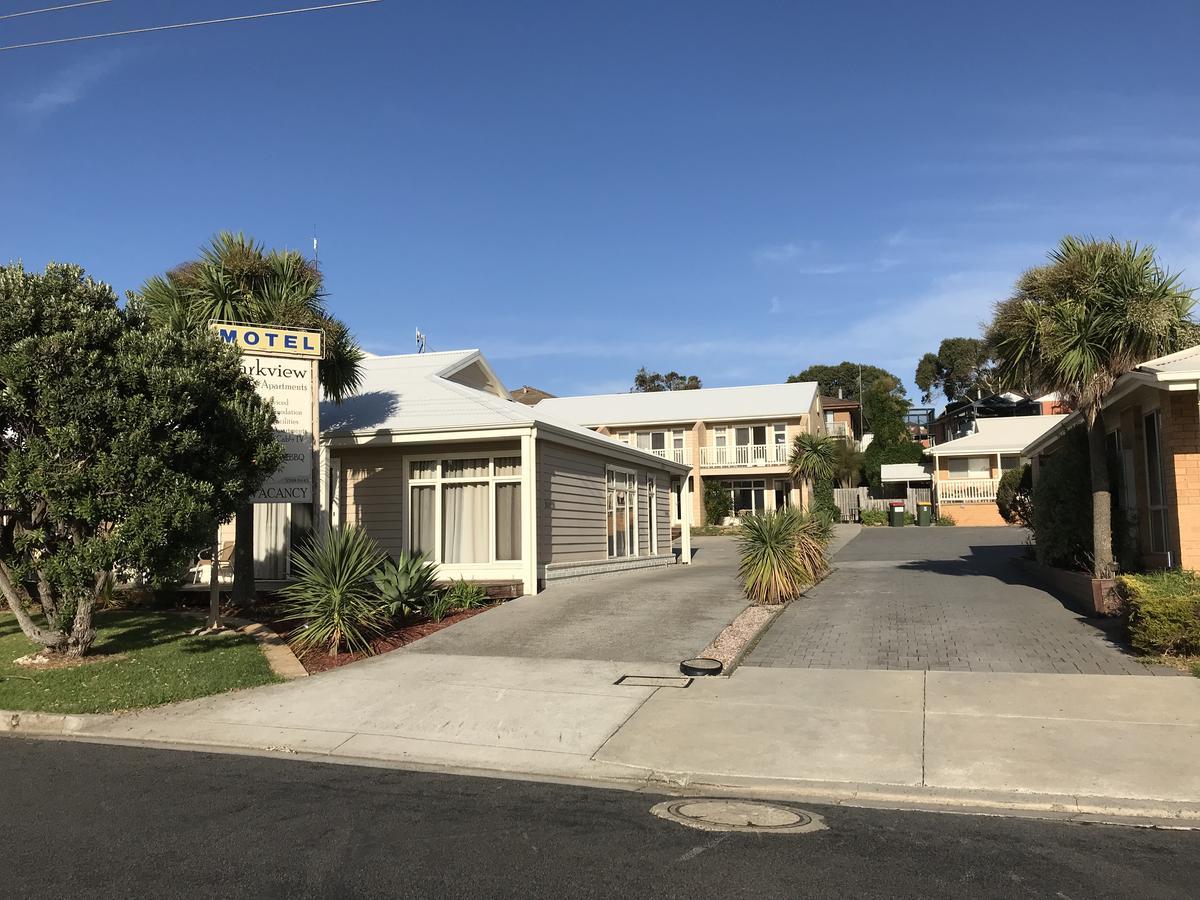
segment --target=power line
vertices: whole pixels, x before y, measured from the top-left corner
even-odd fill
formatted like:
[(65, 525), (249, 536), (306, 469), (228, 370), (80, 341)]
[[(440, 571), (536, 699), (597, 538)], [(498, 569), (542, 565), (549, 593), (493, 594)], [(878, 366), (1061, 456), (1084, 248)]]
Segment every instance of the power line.
[(0, 20), (2, 20), (70, 9), (92, 5), (112, 2), (112, 0), (83, 0), (83, 2), (77, 2), (37, 9), (5, 14), (0, 14)]
[(308, 7), (222, 18), (164, 25), (55, 39), (3, 46), (0, 46), (0, 52), (85, 41), (113, 37), (244, 21), (365, 5), (381, 2), (383, 0), (346, 0), (348, 1)]

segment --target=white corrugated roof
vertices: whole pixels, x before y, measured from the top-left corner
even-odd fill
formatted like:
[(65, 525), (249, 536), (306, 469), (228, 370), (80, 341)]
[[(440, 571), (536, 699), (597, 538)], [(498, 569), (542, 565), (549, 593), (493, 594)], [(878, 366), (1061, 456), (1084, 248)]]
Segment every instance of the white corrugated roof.
[(926, 452), (930, 456), (961, 455), (975, 453), (1020, 453), (1026, 447), (1066, 419), (1066, 415), (1040, 415), (1011, 417), (981, 418), (976, 421), (978, 431), (973, 434), (929, 448)]
[(642, 393), (625, 393), (544, 399), (534, 408), (581, 425), (608, 426), (787, 417), (808, 413), (816, 396), (817, 382), (794, 383)]
[[(661, 465), (665, 460), (579, 426), (544, 413), (539, 407), (531, 407), (496, 394), (450, 380), (452, 375), (477, 364), (496, 384), (500, 383), (478, 349), (364, 358), (362, 362), (363, 377), (358, 393), (339, 404), (322, 401), (320, 412), (324, 438), (403, 433), (433, 433), (540, 425), (596, 443), (598, 450), (651, 457)], [(685, 468), (678, 464), (667, 462), (669, 468)]]
[(1172, 380), (1181, 378), (1200, 380), (1200, 344), (1141, 364), (1137, 369), (1159, 376), (1161, 380)]
[(904, 463), (900, 464), (882, 464), (880, 478), (881, 482), (927, 481), (931, 479), (931, 473), (921, 463)]

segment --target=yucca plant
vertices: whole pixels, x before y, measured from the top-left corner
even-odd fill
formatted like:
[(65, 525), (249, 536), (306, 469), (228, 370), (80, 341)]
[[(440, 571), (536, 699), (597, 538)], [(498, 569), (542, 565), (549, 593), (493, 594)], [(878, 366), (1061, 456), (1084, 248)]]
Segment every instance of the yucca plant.
[(371, 653), (371, 639), (383, 633), (389, 621), (388, 610), (380, 601), (371, 578), (386, 559), (386, 555), (365, 532), (352, 526), (342, 529), (328, 528), (313, 535), (293, 554), (292, 561), (297, 580), (283, 589), (285, 620), (301, 623), (290, 635), (290, 643), (299, 652), (322, 649), (335, 657), (342, 649)]
[(747, 597), (756, 605), (780, 604), (795, 598), (822, 575), (829, 566), (825, 551), (830, 535), (830, 525), (823, 517), (807, 515), (792, 507), (744, 519), (738, 541), (740, 558), (739, 576), (742, 580)]
[(373, 574), (372, 581), (380, 601), (391, 618), (403, 617), (422, 610), (438, 591), (436, 583), (437, 575), (437, 565), (429, 562), (424, 554), (411, 555), (402, 552), (395, 562), (388, 560)]

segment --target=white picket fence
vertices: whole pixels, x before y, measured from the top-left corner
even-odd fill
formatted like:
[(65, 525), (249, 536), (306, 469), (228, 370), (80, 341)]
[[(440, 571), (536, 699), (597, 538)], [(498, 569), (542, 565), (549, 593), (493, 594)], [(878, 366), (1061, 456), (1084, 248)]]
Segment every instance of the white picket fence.
[(988, 478), (986, 479), (964, 479), (944, 480), (937, 483), (938, 500), (942, 503), (979, 502), (995, 502), (1000, 479)]

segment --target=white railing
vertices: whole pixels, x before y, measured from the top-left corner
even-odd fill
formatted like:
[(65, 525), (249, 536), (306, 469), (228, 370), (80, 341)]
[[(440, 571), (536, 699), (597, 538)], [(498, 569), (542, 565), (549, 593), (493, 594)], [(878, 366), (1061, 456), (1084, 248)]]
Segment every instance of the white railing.
[(767, 445), (744, 445), (720, 447), (706, 446), (700, 448), (700, 456), (701, 468), (749, 468), (753, 467), (787, 465), (789, 455), (787, 444), (769, 444)]
[(847, 438), (852, 437), (852, 432), (849, 424), (844, 422), (826, 422), (825, 428), (828, 435), (841, 438)]
[(991, 478), (979, 478), (977, 479), (957, 479), (938, 481), (936, 487), (938, 501), (942, 503), (973, 502), (994, 502), (996, 498), (999, 479)]
[(652, 449), (648, 451), (661, 458), (688, 465), (691, 465), (691, 454), (689, 449), (679, 448), (681, 449)]

